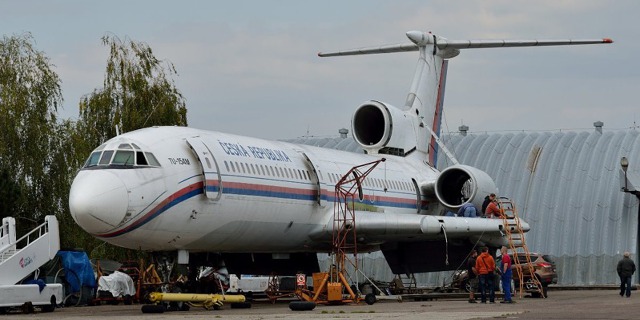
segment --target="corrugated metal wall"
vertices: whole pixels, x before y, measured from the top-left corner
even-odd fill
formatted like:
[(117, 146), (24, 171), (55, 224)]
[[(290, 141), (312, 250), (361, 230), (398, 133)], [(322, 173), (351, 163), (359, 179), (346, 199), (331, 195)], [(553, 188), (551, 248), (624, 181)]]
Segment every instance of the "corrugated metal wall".
[[(495, 134), (443, 135), (442, 140), (462, 164), (470, 165), (485, 171), (496, 180), (500, 195), (511, 198), (515, 203), (520, 216), (531, 224), (532, 230), (526, 235), (529, 250), (549, 254), (555, 259), (559, 277), (559, 285), (587, 285), (614, 284), (619, 282), (615, 266), (625, 250), (631, 252), (638, 265), (638, 217), (640, 213), (639, 201), (636, 196), (621, 191), (623, 173), (620, 166), (620, 158), (626, 156), (630, 162), (628, 174), (640, 175), (640, 132), (633, 130), (602, 133), (596, 130), (592, 132), (520, 133)], [(388, 281), (393, 277), (381, 253), (362, 255), (363, 270), (369, 276)], [(441, 285), (449, 281), (450, 271), (417, 276), (418, 282), (424, 285)], [(437, 166), (441, 170), (450, 165), (444, 154), (440, 153)], [(352, 147), (343, 150), (361, 152), (353, 143), (344, 141), (331, 144)], [(321, 263), (328, 265), (328, 257), (321, 255)], [(297, 143), (309, 142), (314, 139), (297, 139)]]
[[(531, 224), (532, 229), (527, 235), (527, 244), (530, 250), (549, 254), (555, 258), (559, 276), (559, 283), (565, 285), (613, 284), (619, 281), (615, 266), (625, 250), (632, 252), (637, 262), (639, 201), (636, 196), (621, 191), (621, 157), (626, 156), (630, 162), (628, 173), (637, 174), (640, 170), (640, 133), (634, 130), (602, 133), (595, 130), (591, 132), (523, 133), (512, 134), (450, 135), (443, 138), (447, 146), (458, 158), (460, 162), (482, 169), (495, 179), (501, 196), (509, 197), (515, 202), (520, 216)], [(438, 166), (441, 170), (447, 166), (448, 159), (440, 157)]]

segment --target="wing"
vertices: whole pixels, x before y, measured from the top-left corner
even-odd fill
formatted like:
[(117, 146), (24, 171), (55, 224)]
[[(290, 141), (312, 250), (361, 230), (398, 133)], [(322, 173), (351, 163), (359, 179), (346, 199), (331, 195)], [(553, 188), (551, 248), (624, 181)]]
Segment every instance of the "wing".
[[(485, 245), (496, 248), (505, 245), (509, 245), (502, 219), (451, 217), (441, 216), (355, 211), (355, 227), (347, 225), (347, 229), (355, 231), (358, 247), (358, 252), (381, 250), (394, 274), (427, 272), (457, 269), (465, 260), (468, 253), (479, 246)], [(332, 230), (333, 219), (319, 232), (314, 234), (313, 238), (317, 241), (330, 241), (332, 236)], [(530, 228), (528, 224), (521, 220), (522, 232), (527, 232)], [(509, 231), (516, 233), (516, 228), (509, 223)]]

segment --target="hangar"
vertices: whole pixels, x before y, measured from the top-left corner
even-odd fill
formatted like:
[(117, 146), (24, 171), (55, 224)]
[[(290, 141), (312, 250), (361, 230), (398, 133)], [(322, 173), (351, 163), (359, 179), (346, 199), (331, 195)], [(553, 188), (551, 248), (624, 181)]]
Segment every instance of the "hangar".
[[(574, 131), (488, 133), (469, 133), (467, 126), (461, 126), (458, 132), (441, 135), (442, 141), (461, 163), (476, 167), (488, 173), (496, 182), (501, 196), (509, 197), (515, 202), (519, 215), (531, 225), (532, 229), (527, 235), (527, 243), (530, 250), (551, 255), (556, 263), (559, 285), (581, 286), (615, 284), (619, 282), (615, 266), (625, 250), (629, 251), (638, 266), (640, 198), (640, 132), (635, 128), (608, 131), (603, 129), (603, 122), (594, 122), (594, 130), (578, 132)], [(356, 152), (363, 152), (351, 137), (347, 137), (348, 130), (341, 128), (339, 137), (329, 138), (305, 137), (286, 141)], [(375, 279), (389, 281), (393, 276), (380, 252), (362, 255), (361, 271)], [(430, 274), (415, 275), (419, 285), (441, 285), (447, 283), (452, 272), (441, 272)], [(437, 159), (437, 167), (441, 170), (451, 164), (441, 151)], [(629, 162), (626, 170), (622, 170), (621, 161), (623, 157)], [(320, 255), (320, 261), (328, 264), (328, 257)], [(638, 283), (638, 272), (632, 282)]]

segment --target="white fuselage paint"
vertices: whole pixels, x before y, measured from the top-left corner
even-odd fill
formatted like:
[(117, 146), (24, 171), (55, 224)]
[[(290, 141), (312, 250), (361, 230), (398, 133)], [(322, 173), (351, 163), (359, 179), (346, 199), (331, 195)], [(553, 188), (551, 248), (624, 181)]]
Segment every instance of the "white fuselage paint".
[[(180, 127), (153, 127), (124, 134), (107, 142), (103, 150), (114, 149), (122, 143), (133, 143), (145, 152), (153, 153), (160, 163), (159, 167), (110, 168), (97, 166), (79, 171), (71, 190), (70, 205), (72, 214), (77, 223), (95, 236), (113, 244), (127, 248), (158, 251), (184, 249), (191, 251), (232, 252), (278, 252), (313, 251), (320, 243), (313, 236), (329, 233), (334, 210), (335, 188), (336, 182), (353, 167), (380, 159), (380, 155), (366, 155)], [(385, 156), (386, 160), (373, 170), (363, 183), (363, 200), (355, 200), (377, 213), (416, 214), (432, 214), (441, 207), (436, 203), (426, 204), (413, 182), (435, 180), (437, 171), (417, 159), (406, 157)], [(107, 191), (85, 192), (89, 189), (115, 185), (124, 184), (127, 199), (122, 198), (122, 192), (112, 192), (115, 187), (107, 187)], [(205, 171), (197, 155), (190, 146), (199, 143), (214, 157), (201, 157)], [(92, 201), (102, 196), (111, 206)], [(207, 175), (207, 194), (203, 193), (202, 183)], [(110, 174), (95, 174), (100, 170)]]

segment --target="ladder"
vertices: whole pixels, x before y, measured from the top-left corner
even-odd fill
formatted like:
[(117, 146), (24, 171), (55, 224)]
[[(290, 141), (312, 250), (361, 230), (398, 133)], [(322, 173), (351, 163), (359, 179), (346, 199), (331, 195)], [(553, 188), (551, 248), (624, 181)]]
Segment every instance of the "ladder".
[[(535, 270), (531, 261), (530, 253), (526, 244), (525, 237), (514, 203), (508, 198), (500, 197), (498, 200), (498, 204), (501, 209), (504, 229), (508, 240), (509, 248), (513, 258), (512, 264), (516, 266), (516, 272), (519, 280), (519, 297), (522, 298), (523, 291), (525, 284), (525, 271), (528, 278), (526, 282), (530, 283), (534, 286), (541, 297), (546, 298), (542, 285), (539, 280), (535, 275)], [(519, 253), (523, 253), (526, 261), (520, 261), (520, 257)], [(523, 263), (526, 270), (523, 272)]]
[(406, 278), (401, 274), (396, 274), (391, 284), (391, 288), (394, 290), (393, 294), (398, 294), (399, 292), (405, 294), (418, 293), (417, 286), (417, 282), (414, 273), (409, 273), (411, 274), (406, 274)]

